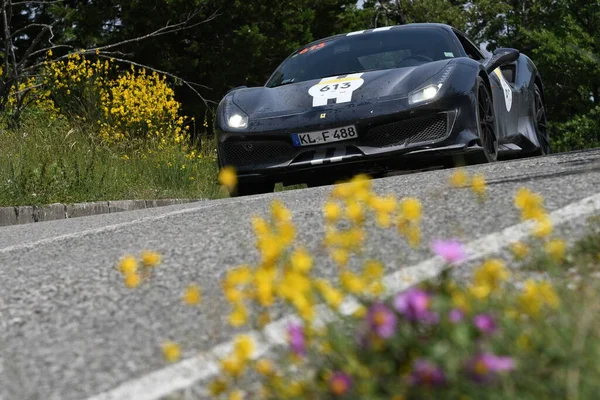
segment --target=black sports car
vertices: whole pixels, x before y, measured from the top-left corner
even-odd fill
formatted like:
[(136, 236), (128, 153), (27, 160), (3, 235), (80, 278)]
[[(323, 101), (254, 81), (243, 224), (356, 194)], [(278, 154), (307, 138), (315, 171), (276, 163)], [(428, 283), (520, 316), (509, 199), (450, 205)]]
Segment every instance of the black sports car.
[(236, 168), (239, 180), (237, 195), (272, 191), (275, 183), (316, 185), (328, 183), (363, 172), (376, 176), (391, 170), (427, 165), (454, 165), (457, 161), (467, 163), (493, 162), (501, 155), (547, 154), (550, 150), (541, 77), (532, 61), (516, 49), (500, 48), (487, 58), (464, 34), (449, 26), (438, 24), (411, 24), (360, 31), (331, 37), (311, 43), (293, 53), (279, 66), (263, 87), (233, 89), (219, 103), (215, 125), (218, 141), (218, 161), (220, 167), (230, 165)]

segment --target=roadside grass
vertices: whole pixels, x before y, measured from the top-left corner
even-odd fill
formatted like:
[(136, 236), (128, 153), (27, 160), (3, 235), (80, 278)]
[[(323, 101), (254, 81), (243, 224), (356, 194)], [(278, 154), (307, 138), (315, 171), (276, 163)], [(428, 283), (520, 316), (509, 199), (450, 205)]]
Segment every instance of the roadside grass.
[(129, 199), (190, 198), (214, 198), (223, 196), (216, 182), (217, 167), (214, 158), (214, 143), (207, 140), (193, 158), (179, 147), (170, 144), (161, 148), (155, 144), (145, 145), (144, 150), (109, 147), (103, 145), (84, 123), (77, 125), (60, 117), (52, 119), (48, 114), (33, 108), (26, 111), (19, 127), (10, 129), (4, 126), (0, 127), (0, 206), (35, 205), (59, 202), (68, 203), (90, 201)]

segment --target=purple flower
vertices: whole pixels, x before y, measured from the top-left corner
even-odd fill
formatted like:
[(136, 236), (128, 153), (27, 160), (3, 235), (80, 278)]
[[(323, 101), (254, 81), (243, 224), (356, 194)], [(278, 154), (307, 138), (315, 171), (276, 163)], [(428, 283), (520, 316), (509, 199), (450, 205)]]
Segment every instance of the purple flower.
[(497, 327), (495, 321), (490, 315), (486, 314), (480, 314), (475, 316), (473, 322), (476, 327), (484, 334), (491, 334), (495, 332)]
[(335, 372), (332, 376), (329, 383), (331, 392), (337, 396), (344, 395), (350, 389), (352, 385), (352, 381), (349, 375), (342, 372)]
[(287, 329), (288, 333), (288, 339), (291, 350), (298, 356), (303, 356), (306, 352), (306, 343), (303, 328), (301, 325), (292, 322), (289, 324)]
[(397, 323), (397, 318), (393, 311), (388, 308), (384, 303), (375, 303), (370, 308), (367, 314), (367, 320), (371, 331), (381, 338), (388, 338), (394, 335)]
[(413, 364), (413, 370), (409, 378), (409, 383), (413, 385), (430, 386), (441, 386), (445, 384), (446, 380), (443, 370), (435, 364), (423, 359), (417, 359)]
[(450, 310), (448, 315), (448, 319), (451, 323), (455, 324), (461, 322), (464, 317), (464, 313), (459, 309), (455, 308), (451, 310)]
[(443, 258), (446, 262), (454, 265), (458, 264), (466, 258), (466, 253), (465, 246), (458, 241), (454, 240), (435, 240), (432, 244), (432, 248), (435, 254)]
[(515, 368), (514, 362), (512, 358), (507, 356), (497, 356), (491, 353), (481, 353), (467, 362), (467, 371), (473, 380), (477, 382), (486, 383), (492, 381), (499, 372), (505, 372), (514, 370)]
[(394, 308), (406, 318), (411, 321), (421, 321), (429, 323), (436, 323), (438, 320), (438, 315), (430, 311), (429, 306), (431, 302), (431, 296), (425, 291), (416, 288), (412, 288), (399, 294), (393, 300)]

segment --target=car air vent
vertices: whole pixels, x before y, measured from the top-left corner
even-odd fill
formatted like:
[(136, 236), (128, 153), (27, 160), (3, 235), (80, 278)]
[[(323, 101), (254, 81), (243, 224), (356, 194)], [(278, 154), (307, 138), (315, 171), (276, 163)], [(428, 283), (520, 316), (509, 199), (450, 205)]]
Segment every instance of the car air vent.
[(398, 146), (406, 143), (406, 145), (439, 140), (445, 138), (447, 134), (447, 113), (438, 114), (402, 120), (373, 127), (369, 129), (362, 141), (362, 144), (374, 147), (385, 147)]
[(281, 141), (256, 141), (252, 142), (227, 142), (222, 145), (224, 164), (240, 167), (263, 165), (265, 166), (277, 164), (292, 159), (296, 151), (291, 144)]

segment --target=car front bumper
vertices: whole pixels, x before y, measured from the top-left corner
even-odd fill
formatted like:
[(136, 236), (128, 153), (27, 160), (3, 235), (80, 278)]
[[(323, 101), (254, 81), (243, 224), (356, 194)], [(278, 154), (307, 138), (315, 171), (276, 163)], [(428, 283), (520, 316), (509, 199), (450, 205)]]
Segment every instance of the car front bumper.
[(353, 175), (363, 172), (370, 173), (394, 169), (408, 169), (454, 156), (479, 150), (474, 97), (469, 94), (458, 94), (412, 108), (400, 104), (391, 109), (389, 103), (382, 106), (377, 112), (372, 112), (379, 104), (375, 103), (356, 111), (356, 115), (365, 115), (355, 120), (347, 119), (335, 121), (329, 126), (320, 124), (319, 129), (354, 124), (358, 132), (358, 137), (354, 139), (312, 146), (295, 147), (292, 142), (291, 133), (314, 131), (316, 127), (293, 129), (284, 129), (264, 132), (238, 133), (218, 132), (219, 166), (231, 165), (236, 168), (239, 178), (246, 181), (267, 179), (286, 184), (299, 183)]

